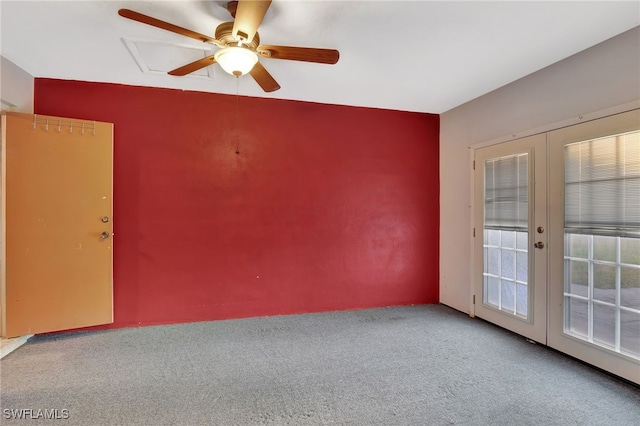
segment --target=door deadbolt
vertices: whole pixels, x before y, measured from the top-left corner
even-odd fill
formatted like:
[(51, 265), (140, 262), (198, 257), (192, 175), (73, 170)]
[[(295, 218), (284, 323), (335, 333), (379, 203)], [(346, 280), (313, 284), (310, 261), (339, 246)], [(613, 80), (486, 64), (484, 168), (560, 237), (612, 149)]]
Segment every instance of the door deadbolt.
[(537, 228), (537, 232), (540, 234), (542, 234), (544, 232), (544, 228), (542, 226), (538, 226)]
[(103, 216), (101, 219), (102, 222), (104, 223), (108, 223), (109, 221), (110, 220), (108, 216)]
[(544, 243), (542, 242), (536, 242), (535, 244), (534, 242), (534, 247), (538, 249), (543, 249), (544, 247)]
[(100, 234), (101, 239), (105, 239), (109, 238), (110, 234), (109, 232), (105, 231)]

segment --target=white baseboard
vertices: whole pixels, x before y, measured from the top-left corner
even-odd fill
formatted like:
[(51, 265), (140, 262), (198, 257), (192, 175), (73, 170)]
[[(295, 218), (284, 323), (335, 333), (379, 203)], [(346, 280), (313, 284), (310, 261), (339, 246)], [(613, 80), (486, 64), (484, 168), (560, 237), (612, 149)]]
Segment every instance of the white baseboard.
[(34, 335), (32, 334), (30, 335), (22, 336), (14, 338), (6, 339), (0, 339), (0, 359), (4, 357), (24, 344)]

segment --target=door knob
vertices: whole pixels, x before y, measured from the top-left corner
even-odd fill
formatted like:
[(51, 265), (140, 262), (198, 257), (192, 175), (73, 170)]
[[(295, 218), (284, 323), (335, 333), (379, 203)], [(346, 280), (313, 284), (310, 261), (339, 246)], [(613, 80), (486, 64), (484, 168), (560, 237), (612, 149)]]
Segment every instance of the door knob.
[(544, 243), (542, 242), (536, 242), (535, 244), (534, 242), (534, 247), (538, 249), (540, 249), (544, 248)]
[(100, 234), (101, 239), (105, 239), (109, 238), (110, 234), (110, 233), (105, 231)]

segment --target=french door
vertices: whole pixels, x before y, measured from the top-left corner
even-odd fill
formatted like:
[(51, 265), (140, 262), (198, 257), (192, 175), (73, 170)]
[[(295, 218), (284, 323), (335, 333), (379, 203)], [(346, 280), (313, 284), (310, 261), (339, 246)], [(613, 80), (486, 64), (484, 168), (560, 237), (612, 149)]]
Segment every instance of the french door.
[(549, 286), (549, 319), (548, 340), (549, 346), (634, 382), (640, 384), (640, 109), (549, 132), (550, 195)]
[(474, 256), (475, 261), (474, 285), (475, 315), (513, 331), (537, 342), (546, 343), (546, 241), (547, 237), (546, 210), (546, 139), (544, 135), (537, 135), (511, 142), (482, 148), (475, 151), (475, 203), (477, 207), (474, 218)]
[(640, 109), (538, 135), (474, 150), (474, 195), (474, 312), (477, 316), (627, 379), (640, 384)]

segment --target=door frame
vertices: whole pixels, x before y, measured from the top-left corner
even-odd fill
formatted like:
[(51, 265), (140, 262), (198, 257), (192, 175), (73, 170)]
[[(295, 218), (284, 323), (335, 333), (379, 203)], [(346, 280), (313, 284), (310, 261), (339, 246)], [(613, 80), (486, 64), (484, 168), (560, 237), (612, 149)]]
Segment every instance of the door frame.
[[(564, 156), (556, 154), (553, 146), (560, 136), (564, 137), (582, 126), (590, 132), (583, 134), (573, 141), (587, 140), (618, 133), (622, 133), (638, 129), (640, 122), (640, 103), (633, 102), (599, 111), (534, 129), (523, 133), (527, 135), (543, 135), (546, 139), (548, 172), (547, 176), (547, 249), (548, 270), (547, 275), (547, 346), (630, 381), (640, 384), (640, 362), (625, 355), (616, 353), (590, 344), (574, 337), (564, 334), (563, 324), (564, 318), (563, 300), (564, 282), (564, 202), (562, 192), (552, 186), (553, 182), (557, 182), (557, 175), (564, 172)], [(478, 263), (483, 263), (482, 251), (478, 257), (474, 249), (476, 239), (471, 232), (469, 238), (471, 261), (469, 311), (472, 318), (477, 315), (477, 306), (473, 301), (473, 295), (477, 294), (475, 284), (478, 279)], [(514, 133), (511, 137), (496, 139), (470, 146), (470, 169), (477, 150), (517, 140)], [(475, 197), (475, 174), (473, 170), (470, 176), (470, 225), (471, 231), (476, 225), (476, 211), (479, 207)], [(561, 280), (558, 286), (558, 276)]]

